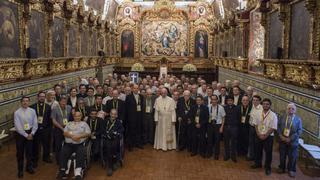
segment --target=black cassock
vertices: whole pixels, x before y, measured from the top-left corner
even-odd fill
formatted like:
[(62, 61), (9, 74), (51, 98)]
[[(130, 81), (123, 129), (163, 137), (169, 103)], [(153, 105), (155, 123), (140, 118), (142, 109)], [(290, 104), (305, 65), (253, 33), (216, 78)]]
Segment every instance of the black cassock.
[(112, 99), (110, 100), (108, 100), (105, 105), (106, 112), (108, 115), (109, 117), (111, 109), (117, 109), (118, 115), (118, 120), (119, 118), (121, 122), (123, 122), (125, 118), (125, 102), (119, 99), (116, 100)]
[[(177, 118), (181, 118), (182, 120), (180, 123), (179, 120), (176, 126), (176, 129), (178, 141), (178, 147), (180, 150), (184, 150), (186, 147), (190, 152), (191, 150), (191, 137), (192, 123), (194, 116), (194, 111), (192, 111), (192, 110), (196, 104), (194, 100), (190, 98), (188, 101), (185, 101), (184, 97), (182, 97), (178, 99), (177, 106)], [(189, 122), (187, 121), (190, 120)]]
[(136, 100), (134, 95), (132, 94), (131, 94), (126, 97), (125, 105), (126, 113), (125, 123), (126, 125), (126, 132), (128, 147), (131, 148), (135, 146), (139, 147), (142, 146), (143, 142), (143, 120), (144, 100), (143, 96), (139, 94), (138, 103)]

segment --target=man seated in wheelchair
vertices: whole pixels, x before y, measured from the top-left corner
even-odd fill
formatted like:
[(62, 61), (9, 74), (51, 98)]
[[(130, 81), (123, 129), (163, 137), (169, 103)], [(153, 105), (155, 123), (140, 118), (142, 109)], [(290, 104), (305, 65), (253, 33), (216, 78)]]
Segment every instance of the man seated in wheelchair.
[(104, 160), (107, 164), (107, 176), (111, 176), (115, 170), (119, 167), (120, 167), (120, 156), (121, 150), (120, 145), (120, 141), (123, 135), (124, 129), (121, 122), (118, 118), (117, 111), (116, 109), (112, 109), (110, 112), (110, 116), (106, 121), (102, 121), (105, 123), (101, 127), (103, 142), (103, 148), (102, 146), (103, 152), (103, 156)]
[(59, 173), (57, 179), (67, 179), (66, 173), (68, 160), (69, 160), (73, 153), (75, 153), (75, 159), (76, 163), (75, 167), (75, 172), (74, 172), (76, 180), (81, 180), (82, 178), (82, 170), (85, 166), (85, 158), (86, 152), (85, 148), (84, 143), (88, 138), (90, 136), (91, 132), (90, 128), (86, 122), (82, 121), (81, 120), (82, 116), (81, 112), (75, 112), (73, 115), (74, 119), (75, 120), (70, 122), (65, 126), (64, 131), (65, 141), (61, 151), (60, 158), (60, 166)]
[(87, 121), (88, 124), (91, 130), (91, 134), (90, 139), (92, 143), (92, 157), (95, 162), (99, 157), (101, 139), (101, 135), (99, 130), (101, 126), (103, 119), (97, 116), (98, 111), (97, 110), (96, 108), (91, 108), (90, 110), (89, 117)]

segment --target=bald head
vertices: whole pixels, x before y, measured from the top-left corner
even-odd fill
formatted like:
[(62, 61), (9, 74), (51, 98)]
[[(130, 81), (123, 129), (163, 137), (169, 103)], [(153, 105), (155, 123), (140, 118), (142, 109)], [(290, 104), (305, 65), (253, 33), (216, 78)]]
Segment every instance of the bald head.
[(167, 95), (167, 93), (168, 93), (166, 88), (162, 88), (161, 91), (161, 95), (164, 99)]
[(139, 86), (136, 84), (134, 84), (132, 88), (132, 90), (134, 94), (138, 94), (139, 90)]

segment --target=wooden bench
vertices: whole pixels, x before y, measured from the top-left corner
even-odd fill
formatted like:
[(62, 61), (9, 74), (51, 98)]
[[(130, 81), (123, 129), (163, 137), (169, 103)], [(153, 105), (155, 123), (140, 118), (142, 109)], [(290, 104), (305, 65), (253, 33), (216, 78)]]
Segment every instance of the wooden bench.
[(312, 162), (313, 167), (320, 167), (320, 147), (315, 145), (308, 144), (304, 144), (303, 140), (301, 139), (299, 140), (300, 152), (300, 157), (305, 157), (307, 159), (306, 164), (306, 168), (308, 168), (310, 162), (311, 164)]

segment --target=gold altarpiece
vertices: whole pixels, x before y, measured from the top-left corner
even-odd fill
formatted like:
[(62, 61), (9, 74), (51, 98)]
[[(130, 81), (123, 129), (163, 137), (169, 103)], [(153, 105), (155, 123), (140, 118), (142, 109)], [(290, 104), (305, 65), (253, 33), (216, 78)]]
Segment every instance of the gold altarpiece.
[[(176, 68), (181, 69), (187, 63), (195, 64), (199, 69), (203, 68), (207, 69), (213, 67), (209, 60), (213, 52), (212, 48), (213, 30), (212, 26), (215, 20), (212, 14), (212, 8), (207, 2), (203, 1), (196, 2), (191, 4), (185, 8), (177, 8), (173, 1), (166, 0), (155, 1), (154, 7), (149, 8), (141, 7), (129, 1), (123, 2), (117, 9), (116, 27), (117, 43), (117, 56), (121, 57), (123, 53), (122, 39), (124, 30), (133, 32), (134, 38), (134, 53), (132, 57), (122, 57), (120, 60), (120, 66), (129, 68), (134, 64), (138, 62), (143, 64), (147, 68), (160, 68), (160, 61), (165, 59), (169, 67), (167, 68)], [(202, 54), (204, 57), (195, 56), (195, 46), (197, 31), (199, 36), (200, 31), (202, 40), (206, 41), (206, 54)], [(166, 41), (160, 41), (160, 36), (164, 37), (168, 34), (169, 38), (176, 40), (172, 43), (172, 41), (166, 44)], [(170, 48), (174, 46), (174, 50)]]

